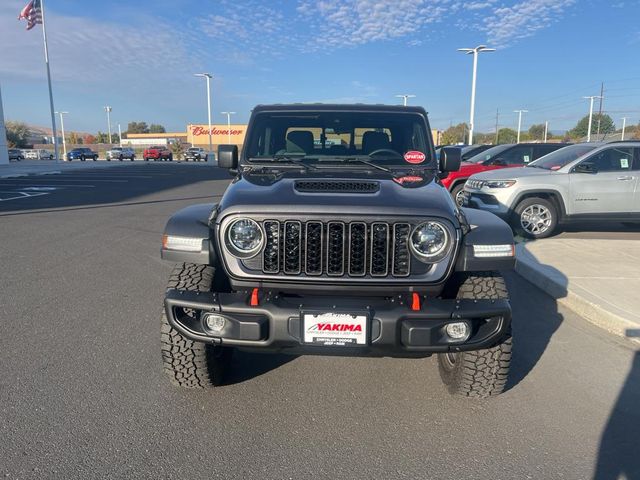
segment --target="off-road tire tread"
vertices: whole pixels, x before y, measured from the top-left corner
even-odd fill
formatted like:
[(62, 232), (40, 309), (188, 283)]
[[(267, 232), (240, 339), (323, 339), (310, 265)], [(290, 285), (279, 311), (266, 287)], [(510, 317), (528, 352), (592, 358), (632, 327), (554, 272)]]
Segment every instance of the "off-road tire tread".
[[(168, 323), (164, 309), (163, 308), (161, 320), (161, 346), (164, 371), (173, 385), (188, 388), (206, 388), (220, 384), (223, 367), (231, 352), (227, 349), (217, 349), (210, 345), (199, 342), (195, 342), (186, 338)], [(177, 289), (189, 291), (210, 291), (215, 272), (213, 268), (207, 265), (185, 264), (177, 264), (168, 279), (168, 289)]]
[[(507, 382), (512, 352), (512, 338), (511, 334), (499, 344), (489, 349), (456, 353), (456, 362), (453, 368), (447, 367), (442, 354), (438, 356), (440, 375), (450, 393), (463, 396), (483, 398), (495, 396), (503, 392)], [(462, 299), (493, 300), (508, 299), (508, 292), (504, 280), (498, 272), (475, 272), (463, 281), (459, 289), (457, 298)]]

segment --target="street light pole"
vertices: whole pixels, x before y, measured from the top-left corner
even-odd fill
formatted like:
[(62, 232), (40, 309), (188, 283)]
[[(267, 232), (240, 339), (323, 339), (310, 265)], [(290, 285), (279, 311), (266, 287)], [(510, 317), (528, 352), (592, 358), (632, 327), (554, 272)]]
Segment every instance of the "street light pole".
[(228, 144), (231, 144), (231, 133), (230, 124), (231, 126), (230, 119), (231, 115), (236, 114), (236, 112), (222, 112), (220, 113), (227, 116), (228, 137)]
[(395, 97), (404, 99), (403, 100), (403, 106), (407, 106), (407, 102), (408, 98), (415, 98), (416, 96), (417, 95), (409, 94), (397, 94), (399, 95), (395, 95)]
[(521, 126), (522, 122), (522, 114), (524, 113), (528, 113), (528, 110), (514, 110), (514, 113), (519, 113), (518, 122), (517, 139), (517, 143), (520, 143)]
[(199, 74), (194, 74), (194, 76), (206, 78), (207, 92), (208, 121), (209, 146), (209, 150), (207, 156), (208, 161), (211, 154), (213, 149), (212, 144), (212, 128), (211, 105), (211, 100), (210, 81), (213, 77), (213, 75), (206, 73), (197, 73)]
[(548, 133), (548, 121), (545, 121), (544, 141), (544, 143), (547, 143)]
[(627, 117), (623, 117), (622, 120), (623, 121), (622, 128), (621, 140), (624, 141), (625, 131)]
[(473, 55), (472, 89), (471, 94), (470, 119), (469, 124), (469, 131), (468, 144), (472, 146), (473, 140), (474, 124), (475, 102), (477, 71), (478, 54), (482, 52), (493, 52), (495, 49), (481, 45), (474, 48), (460, 48), (458, 51)]
[(588, 142), (592, 141), (591, 140), (591, 133), (592, 123), (593, 111), (594, 99), (598, 98), (602, 98), (599, 96), (585, 96), (584, 99), (589, 99), (590, 101), (590, 108), (588, 124), (587, 141)]
[(66, 161), (67, 155), (66, 142), (64, 124), (64, 119), (63, 115), (70, 113), (65, 111), (61, 111), (59, 112), (54, 112), (58, 114), (59, 114), (60, 118), (61, 125), (61, 129), (63, 148), (63, 161)]
[(113, 143), (112, 142), (111, 128), (110, 115), (112, 108), (111, 106), (105, 106), (104, 109), (105, 110), (107, 114), (108, 128), (108, 136), (109, 144)]
[(121, 125), (122, 124), (118, 123), (118, 130), (119, 146), (122, 147), (122, 140)]

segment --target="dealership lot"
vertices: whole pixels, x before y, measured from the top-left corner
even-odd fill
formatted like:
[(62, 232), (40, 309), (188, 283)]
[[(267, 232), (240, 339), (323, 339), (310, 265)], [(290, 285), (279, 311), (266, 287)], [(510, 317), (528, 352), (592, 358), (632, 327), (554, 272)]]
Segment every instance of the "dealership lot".
[[(0, 341), (0, 432), (0, 473), (9, 478), (133, 478), (201, 477), (218, 478), (591, 478), (599, 465), (598, 478), (614, 478), (619, 471), (632, 478), (640, 474), (636, 433), (640, 427), (640, 354), (629, 344), (592, 326), (514, 274), (507, 277), (514, 311), (515, 355), (509, 392), (490, 401), (472, 401), (449, 396), (440, 382), (434, 360), (365, 359), (237, 355), (235, 373), (226, 386), (207, 392), (172, 389), (162, 374), (159, 350), (159, 318), (165, 282), (171, 266), (159, 260), (160, 239), (165, 221), (178, 208), (219, 198), (230, 179), (227, 172), (201, 164), (140, 164), (95, 168), (54, 175), (0, 179), (4, 202), (0, 202), (1, 308), (4, 331)], [(630, 235), (623, 230), (602, 235)], [(593, 233), (571, 232), (562, 235), (589, 235)]]

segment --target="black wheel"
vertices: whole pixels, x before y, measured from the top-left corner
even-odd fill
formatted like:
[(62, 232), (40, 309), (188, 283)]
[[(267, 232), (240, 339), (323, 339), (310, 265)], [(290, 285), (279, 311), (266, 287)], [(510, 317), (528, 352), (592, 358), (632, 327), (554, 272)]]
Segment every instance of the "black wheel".
[(515, 232), (529, 238), (539, 239), (548, 237), (552, 235), (557, 227), (558, 219), (558, 214), (555, 206), (550, 200), (534, 197), (523, 199), (516, 207), (512, 221), (512, 226)]
[(111, 157), (107, 157), (106, 160), (107, 161), (111, 162), (109, 161), (111, 161)]
[(135, 157), (135, 155), (132, 155), (130, 159), (130, 161), (134, 161)]
[(80, 158), (80, 160), (84, 162), (86, 159), (84, 155), (83, 154)]
[(147, 157), (143, 157), (143, 159), (146, 163), (149, 159)]
[(169, 161), (173, 161), (173, 156), (171, 153), (168, 158)]
[(98, 157), (96, 154), (94, 157), (93, 155), (93, 160), (94, 162), (97, 161)]
[[(226, 347), (216, 347), (212, 345), (199, 342), (194, 342), (184, 337), (168, 323), (164, 309), (161, 318), (161, 343), (163, 366), (165, 372), (173, 385), (188, 388), (203, 388), (220, 385), (225, 371), (230, 365), (233, 349)], [(192, 264), (177, 264), (169, 277), (168, 288), (192, 291), (211, 291), (214, 281), (215, 269), (209, 266)], [(181, 314), (193, 316), (200, 314), (192, 310), (184, 310)]]
[[(503, 392), (506, 384), (511, 360), (512, 338), (510, 334), (500, 344), (488, 349), (464, 352), (451, 352), (438, 354), (439, 371), (442, 380), (451, 394), (472, 397), (484, 398), (494, 396)], [(491, 300), (508, 299), (508, 294), (504, 280), (498, 272), (478, 272), (466, 277), (460, 286), (457, 295), (457, 299)]]
[(466, 182), (462, 182), (454, 187), (451, 191), (451, 195), (454, 200), (459, 207), (463, 207), (463, 200), (464, 186)]
[(123, 161), (123, 157), (124, 156), (120, 155), (119, 160), (120, 161), (122, 162)]

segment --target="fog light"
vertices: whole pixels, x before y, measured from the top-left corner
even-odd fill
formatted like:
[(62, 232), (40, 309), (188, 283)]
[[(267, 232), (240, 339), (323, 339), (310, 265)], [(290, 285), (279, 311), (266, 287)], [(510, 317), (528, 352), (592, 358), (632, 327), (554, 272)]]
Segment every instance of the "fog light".
[(465, 322), (454, 322), (446, 325), (445, 330), (446, 334), (451, 340), (460, 341), (466, 341), (469, 337), (471, 332), (469, 324)]
[(226, 318), (222, 316), (215, 314), (206, 314), (204, 318), (204, 323), (207, 329), (213, 332), (221, 332), (224, 328), (226, 324)]

